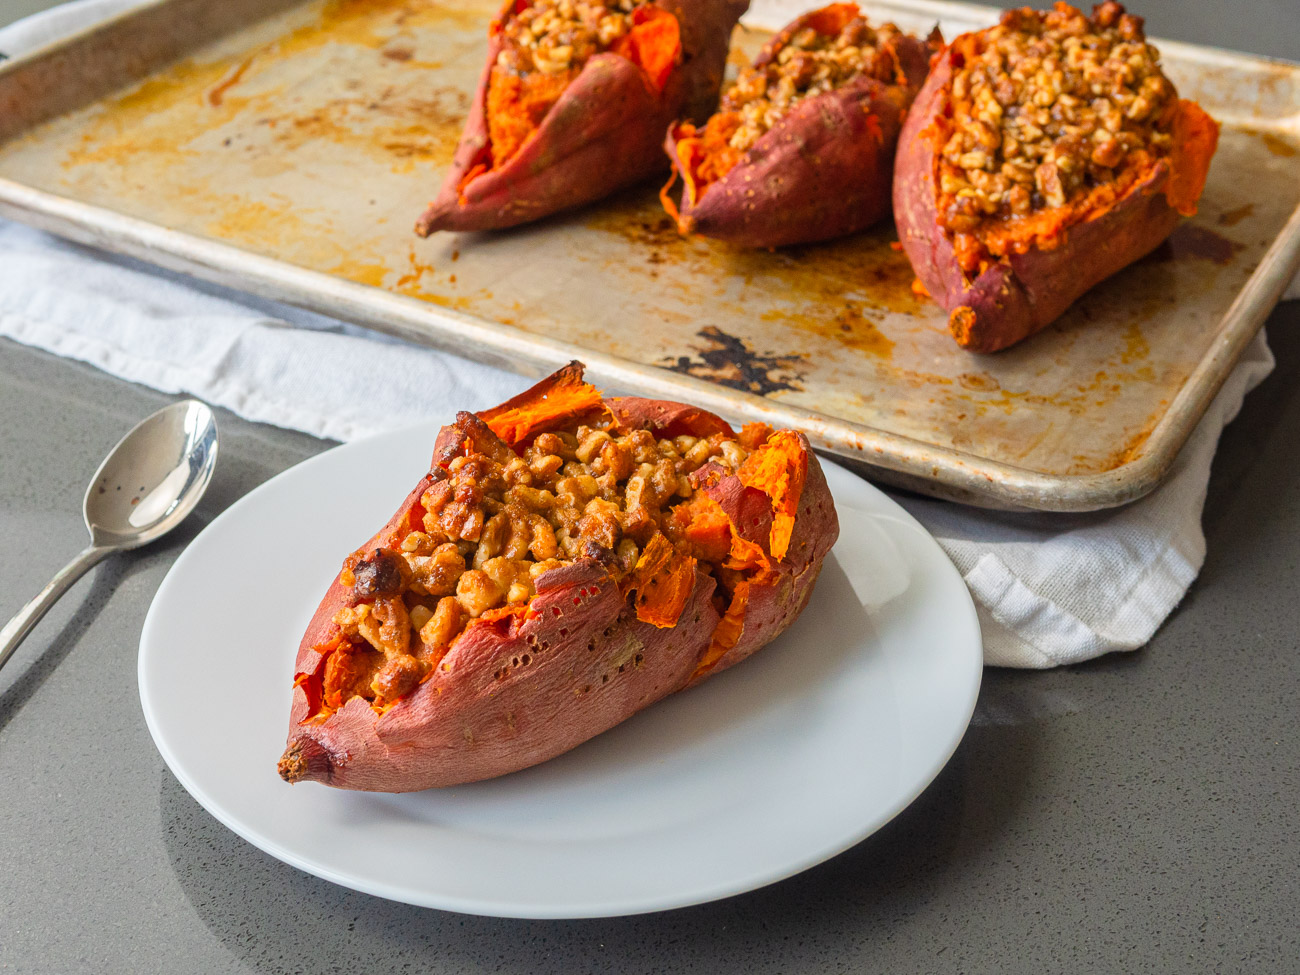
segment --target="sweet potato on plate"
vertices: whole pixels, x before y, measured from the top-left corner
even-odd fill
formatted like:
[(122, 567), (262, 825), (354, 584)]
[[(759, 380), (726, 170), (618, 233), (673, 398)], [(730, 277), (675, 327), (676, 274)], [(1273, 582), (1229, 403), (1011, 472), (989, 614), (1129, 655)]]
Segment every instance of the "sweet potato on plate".
[(664, 130), (678, 117), (704, 118), (716, 105), (732, 30), (749, 0), (509, 0), (491, 26), (487, 59), (459, 147), (439, 195), (415, 226), (424, 237), (438, 230), (479, 231), (511, 227), (593, 201), (664, 169), (661, 147)]
[[(872, 29), (855, 3), (837, 3), (802, 15), (777, 34), (725, 95), (717, 111), (702, 128), (686, 120), (671, 127), (665, 145), (674, 167), (674, 176), (661, 197), (683, 233), (696, 233), (751, 247), (772, 247), (830, 239), (862, 230), (889, 214), (895, 147), (905, 113), (923, 82), (937, 34), (928, 43), (903, 33), (891, 23)], [(669, 194), (678, 175), (684, 183), (680, 205)]]
[(950, 329), (960, 345), (976, 352), (994, 352), (1019, 341), (1050, 324), (1089, 288), (1155, 249), (1173, 230), (1181, 215), (1194, 215), (1217, 143), (1218, 125), (1195, 103), (1180, 98), (1160, 67), (1157, 50), (1146, 42), (1141, 18), (1126, 13), (1119, 3), (1105, 2), (1089, 17), (1063, 2), (1048, 12), (1009, 10), (995, 27), (957, 37), (937, 60), (904, 125), (895, 169), (894, 210), (901, 240), (921, 284), (949, 314)]
[(298, 651), (288, 744), (278, 768), (288, 782), (312, 779), (349, 790), (408, 791), (485, 779), (527, 767), (565, 752), (662, 698), (736, 664), (781, 633), (802, 610), (839, 528), (821, 467), (803, 434), (752, 423), (738, 433), (713, 414), (682, 404), (634, 398), (603, 399), (575, 362), (513, 400), (480, 414), (461, 413), (437, 438), (432, 466), (387, 524), (347, 560), (313, 617)]

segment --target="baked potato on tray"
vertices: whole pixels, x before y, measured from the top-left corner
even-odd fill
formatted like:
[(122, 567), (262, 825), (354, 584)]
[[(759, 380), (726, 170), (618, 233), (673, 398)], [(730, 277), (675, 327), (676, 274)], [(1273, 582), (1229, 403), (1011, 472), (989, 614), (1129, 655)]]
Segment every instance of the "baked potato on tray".
[(1026, 8), (1005, 12), (997, 26), (959, 36), (939, 55), (903, 126), (895, 168), (894, 211), (900, 239), (923, 288), (949, 313), (949, 328), (959, 344), (975, 352), (994, 352), (1016, 343), (1051, 323), (1089, 288), (1157, 248), (1173, 231), (1181, 216), (1195, 214), (1218, 138), (1218, 125), (1196, 103), (1181, 99), (1159, 65), (1159, 52), (1146, 41), (1142, 20), (1109, 0), (1088, 17), (1062, 1), (1045, 13)]

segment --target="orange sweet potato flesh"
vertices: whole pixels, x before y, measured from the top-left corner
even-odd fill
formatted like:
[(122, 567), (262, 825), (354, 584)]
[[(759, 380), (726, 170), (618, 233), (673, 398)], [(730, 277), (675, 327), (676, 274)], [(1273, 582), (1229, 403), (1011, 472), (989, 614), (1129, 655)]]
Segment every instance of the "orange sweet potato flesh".
[[(747, 578), (737, 585), (708, 651), (691, 679), (692, 684), (741, 662), (784, 630), (805, 608), (829, 548), (825, 539), (838, 537), (838, 522), (824, 474), (804, 435), (790, 431), (777, 431), (768, 442), (772, 453), (756, 462), (748, 484), (744, 475), (719, 478), (705, 490), (735, 525), (731, 564), (742, 569)], [(785, 468), (778, 473), (777, 458)]]
[(529, 440), (532, 434), (550, 427), (562, 427), (569, 421), (576, 421), (604, 408), (600, 391), (584, 381), (580, 363), (570, 363), (525, 392), (501, 405), (480, 413), (481, 418), (513, 449)]
[(680, 554), (662, 534), (655, 536), (640, 558), (630, 578), (628, 587), (636, 592), (635, 605), (637, 619), (660, 628), (675, 627), (680, 619), (695, 583), (697, 560), (693, 557)]
[[(562, 95), (574, 77), (571, 73), (555, 74), (532, 73), (526, 76), (514, 76), (502, 72), (494, 74), (487, 91), (487, 121), (494, 165), (499, 165), (514, 156), (522, 145), (537, 131), (542, 121)], [(462, 181), (462, 186), (480, 173), (476, 173)]]
[(770, 498), (773, 511), (773, 521), (769, 537), (769, 548), (773, 558), (779, 560), (785, 557), (793, 532), (799, 503), (807, 476), (808, 456), (795, 432), (786, 430), (774, 433), (763, 445), (753, 452), (737, 472), (740, 481), (747, 486), (764, 492)]
[(660, 93), (664, 90), (682, 53), (681, 26), (675, 15), (663, 8), (651, 6), (640, 8), (635, 12), (633, 29), (612, 48), (613, 52), (639, 67), (646, 75), (652, 87)]
[[(335, 787), (377, 791), (410, 791), (480, 780), (522, 769), (563, 753), (664, 697), (734, 665), (785, 630), (807, 602), (822, 562), (839, 534), (835, 511), (821, 468), (803, 434), (751, 426), (744, 435), (754, 452), (736, 475), (712, 463), (696, 473), (701, 490), (674, 515), (695, 551), (688, 553), (657, 534), (621, 585), (598, 558), (582, 558), (540, 574), (528, 603), (490, 612), (468, 624), (452, 642), (428, 678), (395, 702), (377, 708), (362, 696), (324, 701), (325, 674), (341, 642), (334, 614), (358, 600), (340, 572), (318, 608), (298, 648), (287, 747), (279, 767), (287, 781), (315, 780)], [(390, 547), (407, 531), (421, 524), (423, 494), (470, 442), (491, 450), (494, 437), (516, 444), (547, 430), (572, 428), (574, 416), (599, 417), (615, 434), (647, 429), (658, 436), (731, 434), (731, 428), (714, 414), (683, 404), (629, 397), (593, 401), (576, 362), (494, 410), (462, 415), (438, 436), (432, 473), (423, 478), (387, 523), (363, 548)]]
[(1154, 250), (1171, 234), (1181, 215), (1193, 215), (1203, 190), (1220, 127), (1194, 102), (1179, 100), (1172, 133), (1174, 145), (1168, 158), (1155, 160), (1123, 187), (1100, 187), (1073, 210), (1062, 208), (1033, 214), (1027, 219), (1008, 221), (990, 235), (1004, 255), (972, 275), (965, 273), (951, 237), (939, 226), (935, 183), (937, 145), (928, 134), (933, 123), (947, 112), (958, 51), (965, 38), (958, 38), (936, 61), (903, 126), (895, 170), (893, 205), (900, 239), (923, 289), (950, 314), (949, 327), (958, 344), (972, 352), (989, 353), (1004, 349), (1045, 328), (1091, 287)]

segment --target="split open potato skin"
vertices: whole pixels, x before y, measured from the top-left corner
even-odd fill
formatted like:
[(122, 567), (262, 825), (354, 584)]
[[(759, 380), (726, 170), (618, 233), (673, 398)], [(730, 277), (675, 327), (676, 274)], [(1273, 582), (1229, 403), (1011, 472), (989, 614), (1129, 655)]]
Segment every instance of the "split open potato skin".
[[(727, 513), (744, 544), (757, 546), (767, 567), (748, 578), (744, 600), (715, 598), (718, 581), (700, 564), (676, 624), (665, 627), (640, 619), (634, 602), (598, 558), (581, 558), (541, 574), (528, 605), (471, 621), (453, 642), (432, 674), (407, 696), (382, 709), (358, 695), (333, 712), (321, 707), (321, 676), (331, 639), (337, 638), (336, 612), (357, 601), (354, 590), (336, 577), (313, 617), (297, 653), (287, 749), (279, 770), (288, 781), (315, 780), (338, 788), (393, 792), (420, 790), (491, 778), (544, 762), (607, 730), (659, 700), (738, 663), (783, 632), (805, 607), (824, 559), (839, 533), (835, 509), (821, 467), (802, 433), (776, 432), (803, 473), (795, 511), (729, 473), (721, 476), (707, 464), (699, 473), (703, 490)], [(635, 398), (603, 401), (619, 430), (645, 429), (664, 436), (707, 435), (731, 429), (717, 416), (683, 404)], [(436, 480), (432, 473), (421, 480), (387, 524), (363, 548), (384, 547), (418, 522), (421, 496)], [(455, 427), (445, 427), (435, 449), (434, 468), (452, 461), (464, 437)], [(794, 519), (779, 543), (785, 549), (779, 559), (772, 553), (773, 521)]]
[(640, 67), (621, 55), (609, 52), (593, 55), (527, 141), (507, 161), (465, 181), (490, 155), (488, 92), (493, 67), (504, 45), (498, 26), (513, 12), (516, 0), (507, 0), (489, 39), (486, 62), (472, 102), (466, 127), (438, 195), (415, 226), (422, 237), (438, 231), (488, 231), (513, 227), (592, 202), (665, 170), (661, 146), (664, 131), (677, 117), (705, 118), (714, 108), (723, 79), (731, 32), (750, 0), (657, 0), (656, 5), (676, 16), (681, 32), (682, 56), (662, 90), (655, 90)]
[[(684, 137), (695, 135), (695, 125), (675, 124), (668, 132), (664, 148), (686, 185), (674, 214), (679, 230), (750, 248), (775, 248), (830, 240), (862, 231), (889, 216), (895, 155), (904, 119), (926, 76), (932, 51), (928, 43), (905, 35), (891, 46), (900, 73), (894, 84), (863, 76), (831, 91), (802, 100), (751, 146), (731, 170), (696, 196), (681, 149)], [(774, 37), (754, 64), (760, 68), (776, 58), (784, 44), (822, 11), (813, 11), (795, 20)]]
[[(976, 353), (993, 353), (1017, 343), (1050, 325), (1090, 288), (1153, 251), (1171, 234), (1182, 216), (1194, 213), (1217, 137), (1217, 126), (1195, 103), (1183, 100), (1178, 107), (1187, 123), (1174, 125), (1175, 147), (1170, 160), (1159, 160), (1120, 197), (1107, 206), (1065, 229), (1051, 247), (1035, 246), (995, 261), (972, 279), (961, 270), (951, 239), (939, 224), (935, 178), (937, 148), (925, 132), (935, 117), (946, 111), (948, 95), (955, 69), (953, 47), (949, 47), (937, 58), (904, 123), (899, 140), (893, 187), (893, 206), (899, 239), (923, 288), (949, 315), (950, 330), (960, 346)], [(1177, 194), (1193, 201), (1178, 208), (1170, 200), (1177, 161), (1193, 156), (1186, 166), (1200, 171), (1180, 179)], [(1209, 139), (1208, 153), (1201, 145), (1193, 153), (1185, 143), (1198, 138)], [(1197, 184), (1190, 194), (1185, 186), (1189, 179)]]

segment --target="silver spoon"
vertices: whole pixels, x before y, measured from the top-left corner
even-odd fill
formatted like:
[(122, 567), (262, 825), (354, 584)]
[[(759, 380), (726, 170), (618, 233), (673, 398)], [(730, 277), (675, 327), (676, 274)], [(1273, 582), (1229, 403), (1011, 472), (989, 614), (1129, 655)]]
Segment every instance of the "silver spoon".
[(83, 513), (92, 543), (54, 577), (49, 584), (0, 630), (0, 668), (49, 609), (83, 574), (109, 555), (143, 546), (172, 530), (194, 509), (210, 482), (217, 458), (218, 436), (213, 412), (200, 401), (188, 400), (169, 405), (141, 421), (109, 453), (91, 481), (83, 503)]

